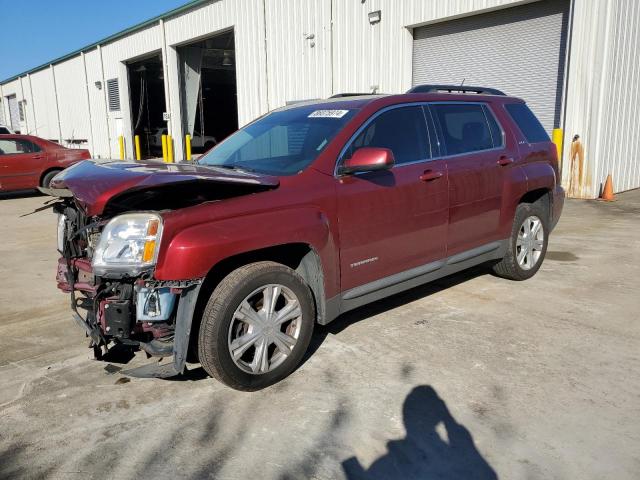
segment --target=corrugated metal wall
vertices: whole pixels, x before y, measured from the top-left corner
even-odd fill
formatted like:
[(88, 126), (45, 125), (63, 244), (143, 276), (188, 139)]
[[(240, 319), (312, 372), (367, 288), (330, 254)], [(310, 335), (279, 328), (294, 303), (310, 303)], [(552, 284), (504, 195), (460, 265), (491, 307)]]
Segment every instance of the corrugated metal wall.
[(82, 139), (90, 143), (91, 133), (89, 111), (83, 61), (82, 55), (54, 66), (56, 78), (56, 87), (61, 136), (64, 144), (68, 145), (71, 139)]
[(31, 74), (31, 84), (32, 98), (31, 107), (35, 113), (35, 129), (36, 135), (44, 138), (59, 141), (60, 139), (60, 133), (58, 117), (58, 108), (55, 90), (55, 83), (53, 73), (53, 69), (50, 67), (43, 70)]
[(266, 25), (267, 76), (269, 80), (268, 97), (270, 106), (283, 105), (288, 101), (316, 98), (325, 98), (332, 94), (331, 79), (331, 0), (272, 0), (265, 3)]
[[(609, 172), (613, 176), (614, 188), (617, 192), (640, 187), (640, 135), (638, 117), (640, 69), (640, 2), (633, 0), (604, 0), (596, 2), (585, 0), (576, 0), (574, 6), (571, 53), (568, 77), (567, 109), (565, 129), (563, 181), (572, 197), (593, 198), (598, 196)], [(571, 139), (578, 134), (584, 150), (584, 163), (580, 179), (579, 155), (573, 155), (578, 149), (572, 147)]]
[[(130, 159), (133, 152), (131, 134), (126, 62), (154, 52), (162, 51), (165, 64), (165, 83), (167, 107), (171, 114), (169, 129), (175, 139), (176, 159), (183, 158), (181, 107), (177, 47), (233, 28), (235, 36), (238, 113), (240, 126), (291, 100), (324, 97), (340, 92), (367, 92), (374, 88), (383, 93), (402, 92), (411, 87), (413, 28), (531, 2), (514, 0), (211, 0), (85, 52), (84, 63), (73, 58), (2, 85), (2, 96), (16, 94), (18, 100), (27, 99), (26, 125), (41, 137), (57, 139), (81, 135), (90, 140), (93, 154), (105, 157), (117, 155), (117, 136), (124, 133), (127, 143), (127, 155)], [(584, 175), (572, 192), (575, 196), (596, 197), (607, 173), (613, 173), (616, 191), (640, 186), (640, 137), (635, 116), (638, 94), (640, 3), (632, 0), (573, 0), (573, 32), (568, 73), (563, 181), (569, 183), (571, 141), (574, 134), (581, 135), (585, 153)], [(122, 111), (109, 113), (106, 108), (104, 81), (110, 78), (119, 79)], [(70, 94), (77, 90), (88, 98), (86, 109), (77, 99), (69, 106)], [(367, 14), (381, 10), (381, 21), (371, 25)], [(94, 83), (101, 82), (101, 91)]]
[(102, 73), (101, 54), (100, 49), (96, 48), (89, 51), (84, 54), (84, 60), (86, 72), (87, 90), (89, 101), (89, 107), (91, 115), (91, 137), (90, 151), (96, 156), (107, 158), (112, 157), (114, 152), (112, 144), (115, 146), (116, 140), (112, 139), (109, 131), (108, 114), (106, 103), (106, 88), (104, 84), (105, 79)]
[[(174, 47), (208, 37), (225, 30), (234, 29), (239, 124), (244, 125), (267, 110), (266, 66), (264, 27), (264, 6), (261, 0), (220, 0), (206, 4), (195, 11), (186, 12), (178, 16), (167, 19), (165, 23), (166, 43), (175, 59), (177, 58)], [(169, 61), (169, 65), (173, 70), (169, 77), (175, 80), (171, 88), (172, 95), (170, 100), (172, 111), (176, 117), (175, 112), (180, 104), (177, 65)]]
[(183, 158), (183, 137), (182, 110), (178, 69), (178, 58), (176, 47), (209, 37), (226, 30), (233, 29), (235, 40), (235, 58), (237, 86), (238, 121), (240, 125), (244, 125), (269, 110), (267, 92), (265, 39), (264, 4), (262, 0), (214, 0), (194, 10), (167, 19), (164, 23), (164, 29), (167, 61), (165, 70), (168, 74), (169, 88), (168, 108), (171, 107), (171, 121), (170, 130), (174, 137), (177, 158)]

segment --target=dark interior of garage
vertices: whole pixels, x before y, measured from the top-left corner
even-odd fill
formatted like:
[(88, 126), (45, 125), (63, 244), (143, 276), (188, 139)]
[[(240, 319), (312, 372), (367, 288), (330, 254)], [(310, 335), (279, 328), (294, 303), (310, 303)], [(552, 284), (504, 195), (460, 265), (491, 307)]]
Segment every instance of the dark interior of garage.
[(163, 118), (163, 114), (166, 110), (163, 64), (161, 54), (157, 53), (153, 56), (129, 64), (128, 68), (131, 108), (132, 123), (134, 135), (139, 135), (142, 158), (156, 157), (161, 155), (161, 135), (166, 132), (166, 123)]
[(229, 31), (179, 48), (179, 55), (181, 67), (181, 90), (183, 106), (183, 117), (185, 132), (192, 136), (192, 152), (204, 152), (238, 129), (234, 36), (233, 31)]

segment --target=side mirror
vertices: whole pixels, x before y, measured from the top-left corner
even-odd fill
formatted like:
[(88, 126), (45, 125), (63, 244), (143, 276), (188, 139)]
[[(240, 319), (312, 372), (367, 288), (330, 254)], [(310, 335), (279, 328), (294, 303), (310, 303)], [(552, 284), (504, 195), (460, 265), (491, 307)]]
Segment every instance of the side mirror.
[(391, 150), (386, 148), (368, 147), (364, 147), (359, 149), (349, 158), (345, 160), (339, 171), (340, 174), (350, 174), (360, 172), (366, 172), (382, 170), (387, 170), (393, 167), (395, 162), (393, 154)]

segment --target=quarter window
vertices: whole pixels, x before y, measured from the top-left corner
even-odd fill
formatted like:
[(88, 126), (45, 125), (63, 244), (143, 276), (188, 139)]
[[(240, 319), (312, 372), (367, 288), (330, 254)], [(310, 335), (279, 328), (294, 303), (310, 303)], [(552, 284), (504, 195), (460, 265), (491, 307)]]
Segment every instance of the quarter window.
[(346, 158), (351, 157), (356, 150), (363, 147), (389, 148), (393, 153), (396, 164), (404, 164), (431, 158), (426, 125), (422, 106), (406, 106), (392, 109), (382, 113), (368, 124), (352, 143), (346, 153)]
[(492, 130), (500, 131), (497, 125), (491, 126), (482, 104), (462, 104), (435, 104), (431, 106), (433, 112), (440, 126), (447, 155), (454, 155), (491, 149), (502, 145), (501, 135), (494, 141), (492, 137)]
[(520, 103), (515, 104), (509, 104), (505, 105), (508, 112), (520, 129), (529, 143), (545, 142), (550, 141), (549, 136), (539, 121), (527, 106), (526, 104)]

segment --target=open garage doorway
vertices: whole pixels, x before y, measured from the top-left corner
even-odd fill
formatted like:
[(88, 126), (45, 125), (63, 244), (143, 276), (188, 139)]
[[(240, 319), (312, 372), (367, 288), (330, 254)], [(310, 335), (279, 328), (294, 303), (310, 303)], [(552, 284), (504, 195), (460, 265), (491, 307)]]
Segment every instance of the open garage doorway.
[(142, 158), (160, 157), (162, 153), (162, 145), (161, 141), (162, 135), (167, 132), (166, 122), (163, 118), (163, 114), (166, 110), (163, 63), (161, 53), (158, 53), (141, 60), (129, 63), (128, 68), (131, 116), (133, 135), (139, 135)]
[(183, 108), (184, 131), (191, 136), (192, 152), (197, 153), (204, 152), (238, 129), (237, 97), (234, 36), (233, 31), (228, 31), (200, 41), (180, 47), (178, 51), (181, 68), (181, 92)]

